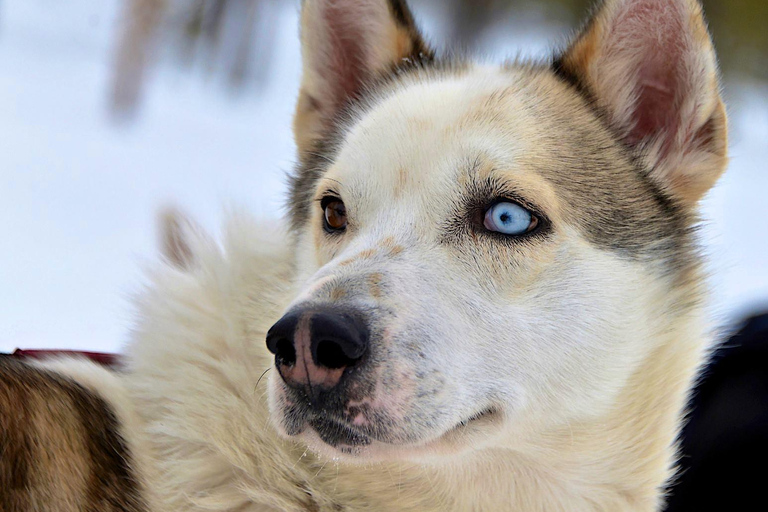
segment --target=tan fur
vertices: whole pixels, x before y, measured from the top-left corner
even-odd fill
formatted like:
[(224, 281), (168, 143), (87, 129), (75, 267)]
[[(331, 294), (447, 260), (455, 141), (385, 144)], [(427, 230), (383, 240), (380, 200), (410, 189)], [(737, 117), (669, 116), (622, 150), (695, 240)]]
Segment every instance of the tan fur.
[[(142, 433), (144, 425), (140, 415), (135, 409), (134, 403), (128, 393), (119, 370), (111, 370), (93, 362), (81, 359), (56, 357), (35, 364), (40, 368), (72, 380), (97, 395), (108, 401), (111, 411), (116, 417), (119, 427), (119, 435), (123, 438), (130, 450), (130, 463), (131, 475), (141, 490), (141, 498), (148, 512), (162, 512), (167, 509), (156, 499), (152, 484), (159, 477), (152, 462), (150, 445), (146, 442)], [(184, 221), (183, 217), (178, 217), (177, 221)]]
[(357, 254), (350, 258), (340, 261), (339, 264), (341, 266), (347, 266), (352, 264), (361, 260), (371, 259), (373, 257), (377, 254), (377, 249), (366, 249)]
[(377, 299), (381, 297), (382, 293), (380, 286), (384, 276), (380, 273), (372, 273), (368, 278), (369, 292), (371, 296)]
[(330, 294), (332, 302), (333, 301), (338, 301), (342, 299), (346, 296), (347, 292), (342, 288), (334, 288)]
[[(83, 428), (76, 415), (72, 413), (71, 404), (63, 390), (57, 390), (50, 395), (32, 383), (33, 375), (23, 376), (28, 385), (20, 379), (3, 379), (2, 394), (3, 425), (0, 429), (4, 443), (2, 470), (4, 489), (3, 508), (19, 510), (48, 509), (58, 506), (64, 511), (77, 511), (84, 505), (87, 482), (87, 469), (91, 466), (83, 438), (67, 439), (72, 432), (78, 432)], [(39, 451), (34, 448), (38, 443), (34, 440), (39, 440)], [(30, 453), (22, 453), (27, 449)]]
[[(44, 365), (30, 365), (7, 357), (0, 360), (0, 484), (0, 509), (15, 512), (49, 511), (76, 512), (87, 510), (142, 512), (150, 510), (151, 494), (142, 477), (151, 474), (145, 465), (134, 465), (133, 451), (127, 447), (122, 435), (125, 431), (138, 432), (140, 427), (126, 415), (120, 413), (119, 424), (112, 415), (113, 411), (99, 395), (56, 370), (64, 367), (79, 368), (84, 381), (112, 383), (99, 389), (114, 402), (121, 401), (120, 386), (109, 372), (93, 364), (80, 361), (53, 363), (48, 367)], [(137, 446), (142, 458), (144, 450)], [(122, 393), (122, 403), (128, 402)]]

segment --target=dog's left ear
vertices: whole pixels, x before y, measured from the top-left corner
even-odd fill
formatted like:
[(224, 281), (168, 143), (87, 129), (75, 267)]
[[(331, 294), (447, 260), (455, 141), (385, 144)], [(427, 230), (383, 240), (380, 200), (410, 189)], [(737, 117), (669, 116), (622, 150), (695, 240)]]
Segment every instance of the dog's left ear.
[(420, 59), (431, 54), (415, 25), (413, 18), (404, 0), (303, 0), (301, 18), (301, 38), (303, 67), (301, 87), (294, 122), (294, 133), (300, 155), (307, 155), (327, 130), (348, 101), (357, 97), (367, 81), (392, 70), (406, 58)]
[(593, 19), (562, 57), (555, 62), (556, 70), (583, 88), (607, 115), (608, 121), (619, 133), (625, 142), (642, 157), (654, 180), (672, 197), (682, 205), (693, 206), (714, 184), (727, 164), (727, 125), (725, 108), (720, 96), (716, 57), (698, 0), (605, 0)]

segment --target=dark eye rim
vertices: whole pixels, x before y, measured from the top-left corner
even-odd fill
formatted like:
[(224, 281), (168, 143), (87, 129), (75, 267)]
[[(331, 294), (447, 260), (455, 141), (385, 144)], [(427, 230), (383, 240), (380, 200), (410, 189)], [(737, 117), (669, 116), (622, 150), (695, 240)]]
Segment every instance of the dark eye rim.
[(323, 221), (323, 227), (326, 233), (333, 235), (337, 235), (345, 232), (348, 224), (349, 223), (345, 220), (344, 226), (339, 228), (335, 228), (329, 225), (327, 220), (326, 211), (327, 207), (332, 203), (337, 202), (341, 203), (345, 210), (344, 215), (346, 219), (346, 206), (341, 198), (335, 195), (329, 195), (323, 196), (320, 201), (321, 214)]
[[(502, 199), (490, 204), (483, 213), (482, 224), (486, 231), (499, 234), (508, 237), (518, 237), (523, 236), (536, 230), (541, 222), (539, 216), (529, 208), (515, 200)], [(523, 209), (531, 215), (531, 223), (534, 227), (529, 227), (525, 232), (517, 234), (510, 234), (488, 229), (485, 225), (485, 220), (490, 210), (499, 205), (504, 203), (513, 204)]]
[[(516, 198), (504, 196), (485, 201), (477, 204), (472, 210), (472, 223), (475, 232), (502, 240), (509, 241), (524, 240), (541, 236), (548, 232), (551, 226), (547, 217), (540, 213), (538, 209), (527, 203)], [(492, 231), (485, 226), (484, 222), (487, 211), (501, 203), (511, 203), (520, 206), (530, 213), (535, 222), (534, 227), (523, 233), (519, 234), (507, 234), (496, 231)]]

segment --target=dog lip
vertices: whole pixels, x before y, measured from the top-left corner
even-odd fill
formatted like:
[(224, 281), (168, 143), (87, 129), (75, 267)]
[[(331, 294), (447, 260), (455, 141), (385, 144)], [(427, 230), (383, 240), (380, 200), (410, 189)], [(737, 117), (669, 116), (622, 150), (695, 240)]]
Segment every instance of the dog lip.
[(456, 424), (451, 430), (457, 430), (468, 426), (471, 424), (476, 424), (480, 422), (487, 423), (494, 421), (499, 414), (500, 411), (495, 407), (489, 407), (472, 415)]
[[(404, 447), (411, 443), (400, 443), (378, 438), (359, 431), (355, 426), (351, 425), (345, 420), (326, 415), (318, 415), (306, 421), (308, 425), (315, 430), (322, 440), (327, 444), (339, 449), (343, 447), (355, 448), (365, 446), (377, 441), (392, 446), (400, 445)], [(470, 427), (478, 427), (491, 424), (498, 420), (501, 411), (495, 407), (489, 407), (460, 421), (438, 437), (442, 438)], [(423, 444), (417, 442), (416, 445)], [(430, 444), (429, 440), (426, 445)]]
[(430, 447), (447, 442), (450, 446), (462, 442), (466, 435), (471, 435), (483, 429), (499, 424), (502, 417), (502, 410), (497, 405), (493, 405), (467, 416), (434, 437), (430, 436), (426, 438), (397, 436), (391, 437), (378, 429), (369, 430), (350, 423), (345, 416), (334, 414), (330, 411), (313, 410), (308, 407), (301, 407), (300, 417), (294, 417), (293, 428), (286, 428), (286, 433), (289, 437), (304, 434), (308, 428), (319, 442), (332, 449), (336, 453), (343, 454), (354, 458), (365, 457), (371, 447), (374, 451), (385, 450), (393, 454), (425, 450), (430, 451)]
[(365, 446), (371, 444), (373, 440), (371, 437), (359, 431), (347, 423), (325, 415), (319, 415), (311, 418), (307, 421), (308, 425), (312, 428), (325, 443), (333, 447), (338, 448), (344, 446), (350, 448)]

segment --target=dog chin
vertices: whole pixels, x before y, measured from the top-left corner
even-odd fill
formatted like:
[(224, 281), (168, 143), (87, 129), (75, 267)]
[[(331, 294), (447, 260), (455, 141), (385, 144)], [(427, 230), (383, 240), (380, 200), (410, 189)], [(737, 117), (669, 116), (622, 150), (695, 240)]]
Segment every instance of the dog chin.
[(494, 434), (500, 432), (504, 417), (498, 409), (489, 409), (460, 422), (446, 431), (421, 441), (404, 443), (382, 441), (358, 432), (344, 425), (334, 422), (330, 425), (323, 422), (309, 422), (301, 432), (292, 435), (280, 429), (281, 435), (286, 438), (306, 444), (308, 448), (321, 457), (353, 464), (367, 464), (373, 462), (390, 462), (394, 461), (423, 462), (459, 455), (491, 444)]

